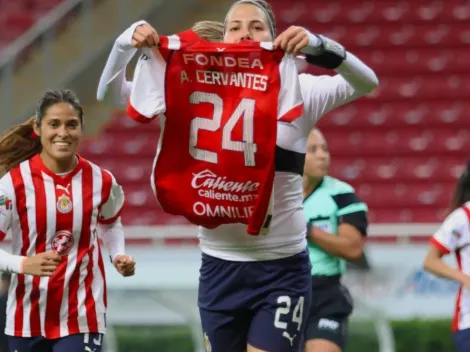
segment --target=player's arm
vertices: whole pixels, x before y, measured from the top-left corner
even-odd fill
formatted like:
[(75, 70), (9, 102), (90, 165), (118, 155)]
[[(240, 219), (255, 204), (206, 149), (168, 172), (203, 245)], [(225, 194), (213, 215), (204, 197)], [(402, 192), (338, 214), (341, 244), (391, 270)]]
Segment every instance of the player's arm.
[(333, 76), (326, 75), (320, 76), (315, 76), (308, 74), (299, 75), (304, 103), (304, 115), (308, 121), (302, 127), (308, 133), (314, 126), (317, 121), (328, 112), (338, 107), (348, 103), (374, 90), (379, 84), (377, 76), (372, 69), (351, 53), (346, 51), (341, 45), (324, 36), (313, 34), (301, 27), (292, 26), (276, 38), (275, 45), (289, 52), (300, 52), (305, 55), (306, 62), (325, 68), (333, 70), (338, 74)]
[(338, 206), (337, 216), (339, 220), (338, 229), (338, 235), (334, 235), (310, 224), (309, 225), (307, 231), (310, 240), (330, 254), (350, 260), (356, 260), (361, 257), (363, 249), (363, 239), (367, 234), (368, 221), (367, 218), (367, 207), (357, 196), (354, 192), (340, 194), (333, 198)]
[(125, 199), (124, 193), (121, 187), (112, 176), (112, 184), (109, 196), (105, 203), (102, 205), (99, 217), (99, 232), (104, 244), (108, 251), (111, 261), (118, 271), (118, 272), (124, 276), (130, 276), (134, 274), (135, 270), (135, 263), (132, 257), (126, 254), (124, 232), (120, 216), (124, 205)]
[[(0, 188), (0, 243), (4, 240), (11, 226), (13, 208), (12, 199), (8, 195), (6, 191)], [(0, 250), (0, 271), (4, 271), (16, 273), (23, 273), (22, 263), (25, 257), (11, 254), (1, 249)]]
[(423, 264), (424, 269), (438, 276), (445, 278), (455, 280), (470, 289), (470, 277), (457, 268), (452, 267), (443, 261), (443, 256), (452, 253), (469, 241), (468, 221), (466, 215), (462, 209), (458, 209), (449, 215), (435, 234), (431, 237), (430, 242), (431, 245), (428, 251)]
[(130, 97), (132, 82), (126, 81), (126, 70), (127, 66), (135, 54), (138, 48), (143, 46), (143, 43), (158, 40), (158, 37), (154, 29), (145, 21), (139, 21), (133, 24), (118, 37), (115, 42), (111, 51), (100, 79), (97, 91), (97, 97), (98, 101), (103, 101), (111, 105), (126, 107), (128, 101)]
[[(0, 248), (0, 271), (4, 271), (19, 274), (27, 274), (39, 276), (52, 276), (57, 266), (61, 262), (61, 257), (54, 253), (48, 252), (29, 257), (11, 254)], [(12, 222), (12, 215), (16, 208), (11, 196), (0, 186), (0, 243), (4, 240), (8, 232), (11, 228)], [(5, 180), (9, 176), (5, 176)]]

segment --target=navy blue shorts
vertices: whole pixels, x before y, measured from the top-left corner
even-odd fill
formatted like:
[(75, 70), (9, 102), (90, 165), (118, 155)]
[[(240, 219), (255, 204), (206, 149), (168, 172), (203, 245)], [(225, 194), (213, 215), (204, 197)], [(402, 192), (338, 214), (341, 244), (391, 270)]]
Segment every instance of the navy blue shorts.
[(56, 339), (47, 339), (43, 336), (35, 337), (18, 337), (8, 336), (9, 348), (11, 352), (85, 352), (101, 352), (102, 348), (103, 334), (97, 333), (83, 333), (81, 334), (75, 334)]
[(457, 352), (466, 352), (470, 351), (470, 328), (466, 328), (468, 329), (465, 329), (454, 332), (453, 336), (456, 349)]
[(307, 319), (311, 300), (311, 267), (308, 252), (305, 251), (294, 256), (277, 260), (250, 262), (236, 262), (223, 260), (203, 254), (200, 275), (198, 302), (206, 347), (213, 352), (238, 352), (246, 350), (247, 344), (262, 350), (272, 352), (298, 352), (302, 338), (302, 332)]

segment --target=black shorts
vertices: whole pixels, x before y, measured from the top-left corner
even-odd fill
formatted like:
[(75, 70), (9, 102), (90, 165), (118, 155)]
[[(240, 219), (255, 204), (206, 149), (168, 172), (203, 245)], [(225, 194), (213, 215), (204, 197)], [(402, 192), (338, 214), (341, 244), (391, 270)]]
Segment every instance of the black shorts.
[(340, 276), (326, 277), (313, 276), (312, 301), (305, 331), (305, 341), (316, 339), (324, 339), (336, 344), (343, 350), (346, 344), (348, 332), (348, 316), (352, 313), (353, 307), (352, 299), (348, 291), (340, 282)]

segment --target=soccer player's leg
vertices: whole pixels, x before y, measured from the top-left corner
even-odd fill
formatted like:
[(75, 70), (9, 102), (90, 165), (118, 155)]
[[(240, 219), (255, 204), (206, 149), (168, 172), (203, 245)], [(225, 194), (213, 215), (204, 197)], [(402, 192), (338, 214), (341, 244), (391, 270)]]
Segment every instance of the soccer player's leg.
[(248, 352), (268, 351), (273, 352), (298, 352), (303, 338), (303, 333), (311, 301), (311, 283), (310, 262), (306, 253), (302, 253), (292, 257), (263, 263), (265, 270), (264, 275), (259, 277), (259, 287), (264, 288), (258, 305), (254, 307), (255, 312), (248, 335)]
[(465, 352), (470, 351), (470, 328), (466, 328), (468, 329), (464, 329), (457, 331), (453, 334), (455, 346), (457, 352)]
[(8, 336), (8, 343), (10, 351), (23, 352), (53, 352), (52, 347), (52, 341), (48, 340), (41, 336), (37, 337), (24, 337)]
[(75, 334), (63, 337), (57, 340), (54, 344), (52, 352), (101, 352), (102, 348), (103, 334), (97, 333), (82, 333), (78, 334)]
[(339, 319), (335, 317), (328, 317), (313, 320), (308, 322), (308, 325), (305, 336), (306, 343), (305, 344), (305, 352), (339, 352), (343, 351), (346, 343), (348, 327), (348, 319)]
[(200, 271), (200, 275), (198, 295), (198, 303), (206, 350), (214, 352), (240, 352), (246, 350), (247, 335), (251, 320), (250, 312), (247, 308), (247, 302), (249, 294), (243, 284), (244, 279), (249, 278), (251, 270), (249, 269), (250, 263), (231, 262), (208, 256), (204, 254), (202, 258), (202, 265)]
[(344, 350), (347, 341), (348, 327), (348, 318), (353, 309), (352, 300), (347, 290), (338, 283), (328, 287), (317, 287), (312, 289), (313, 296), (307, 323), (305, 327), (305, 351), (308, 352), (340, 352)]

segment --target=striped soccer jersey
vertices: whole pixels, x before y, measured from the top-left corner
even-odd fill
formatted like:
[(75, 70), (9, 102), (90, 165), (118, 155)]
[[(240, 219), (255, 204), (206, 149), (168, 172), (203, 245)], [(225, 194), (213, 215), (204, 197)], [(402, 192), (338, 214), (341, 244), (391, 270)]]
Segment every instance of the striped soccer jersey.
[(105, 318), (106, 306), (106, 281), (103, 261), (97, 236), (97, 222), (112, 224), (118, 219), (124, 200), (124, 196), (121, 188), (110, 173), (80, 157), (76, 168), (66, 175), (58, 176), (45, 167), (39, 155), (25, 161), (5, 175), (0, 181), (0, 196), (4, 205), (0, 207), (0, 240), (4, 239), (7, 231), (11, 231), (13, 247), (11, 252), (16, 255), (29, 256), (52, 250), (62, 256), (62, 260), (52, 277), (36, 277), (21, 274), (12, 275), (7, 308), (7, 322), (5, 331), (7, 335), (27, 337), (34, 336), (43, 336), (52, 339), (78, 333), (97, 332), (104, 333), (106, 326)]
[[(464, 206), (453, 211), (444, 221), (435, 234), (431, 238), (429, 242), (445, 254), (455, 253), (459, 270), (470, 276), (470, 202), (467, 202)], [(470, 292), (461, 286), (457, 294), (456, 305), (452, 326), (452, 331), (456, 331), (470, 328)]]

